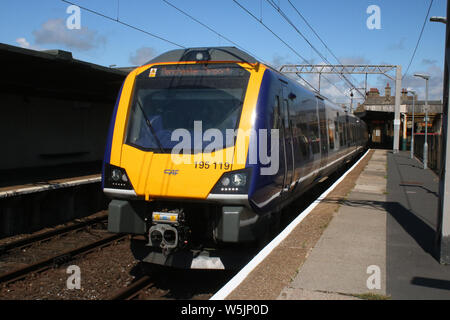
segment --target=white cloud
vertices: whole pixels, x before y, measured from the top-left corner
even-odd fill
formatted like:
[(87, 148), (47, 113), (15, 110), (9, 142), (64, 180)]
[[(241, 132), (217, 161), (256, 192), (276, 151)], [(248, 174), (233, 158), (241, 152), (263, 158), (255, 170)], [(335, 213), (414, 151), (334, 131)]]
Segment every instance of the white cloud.
[(396, 40), (398, 41), (391, 44), (387, 47), (388, 49), (389, 50), (394, 51), (398, 50), (400, 51), (405, 49), (405, 43), (406, 39), (407, 38), (403, 37), (399, 40)]
[(427, 65), (435, 65), (438, 61), (434, 59), (422, 59), (422, 64)]
[(22, 48), (36, 50), (44, 50), (46, 49), (39, 47), (41, 46), (32, 45), (26, 38), (22, 37), (16, 39), (16, 43)]
[[(408, 75), (406, 75), (402, 81), (402, 88), (408, 88), (412, 89), (416, 91), (420, 100), (425, 100), (426, 82), (424, 79), (414, 76), (415, 73), (422, 73), (426, 74), (430, 76), (429, 85), (429, 100), (442, 100), (443, 90), (443, 69), (435, 65), (432, 65), (427, 68), (419, 70), (409, 71)], [(395, 83), (391, 81), (391, 86), (393, 89)], [(384, 86), (386, 82), (384, 79)]]
[(136, 52), (131, 54), (129, 58), (129, 62), (134, 65), (138, 65), (138, 66), (142, 65), (150, 60), (156, 56), (157, 52), (154, 48), (148, 47), (142, 47), (138, 49), (137, 48)]
[(273, 55), (272, 61), (270, 61), (271, 65), (275, 68), (278, 69), (283, 65), (289, 64), (293, 64), (292, 59), (289, 54), (282, 55), (278, 54), (274, 54), (276, 55)]
[(339, 103), (349, 103), (350, 101), (350, 97), (349, 99), (348, 95), (343, 95), (342, 92), (348, 94), (342, 87), (342, 85), (338, 85), (334, 86), (327, 82), (326, 84), (324, 83), (321, 87), (321, 94), (328, 98), (330, 100)]
[(56, 44), (63, 45), (70, 49), (75, 49), (83, 51), (89, 51), (105, 44), (107, 39), (103, 36), (98, 34), (97, 31), (91, 30), (86, 27), (82, 27), (81, 29), (68, 29), (64, 20), (62, 19), (50, 19), (45, 22), (42, 25), (38, 30), (33, 31), (33, 36), (34, 34), (36, 44)]
[(348, 57), (340, 57), (339, 60), (342, 64), (370, 64), (370, 61), (364, 57), (362, 56), (352, 56)]
[(25, 48), (30, 48), (30, 43), (24, 38), (17, 38), (16, 41), (20, 46), (20, 47)]

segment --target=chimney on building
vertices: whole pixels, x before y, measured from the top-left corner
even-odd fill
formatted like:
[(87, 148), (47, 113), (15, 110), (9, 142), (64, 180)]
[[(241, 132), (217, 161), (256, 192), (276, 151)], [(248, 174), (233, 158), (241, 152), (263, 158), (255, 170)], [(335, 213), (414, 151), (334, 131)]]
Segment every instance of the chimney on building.
[(385, 88), (385, 97), (390, 97), (391, 95), (391, 88), (389, 82), (388, 82)]
[(379, 90), (376, 88), (370, 88), (370, 90), (368, 94), (368, 97), (378, 97), (379, 95)]
[(407, 99), (407, 94), (408, 92), (406, 88), (403, 88), (401, 92), (401, 97), (402, 101), (403, 99), (407, 100), (408, 98)]

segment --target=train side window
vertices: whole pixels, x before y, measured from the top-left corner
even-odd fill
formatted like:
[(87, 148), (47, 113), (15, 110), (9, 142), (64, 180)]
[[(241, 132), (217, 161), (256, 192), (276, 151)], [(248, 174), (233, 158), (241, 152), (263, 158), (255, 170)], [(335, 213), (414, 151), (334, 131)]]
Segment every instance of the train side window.
[(351, 122), (350, 121), (348, 125), (349, 127), (350, 137), (352, 144), (354, 141), (354, 136), (353, 127)]
[(334, 131), (335, 129), (333, 125), (333, 122), (330, 118), (328, 121), (328, 128), (329, 146), (329, 150), (334, 149)]
[(338, 141), (339, 139), (339, 126), (337, 121), (335, 120), (334, 120), (335, 136), (335, 140)]
[(349, 146), (352, 140), (350, 135), (349, 120), (347, 115), (346, 117), (346, 121), (345, 125), (346, 131), (346, 141)]
[(308, 124), (310, 137), (310, 141), (312, 148), (312, 150), (313, 154), (320, 153), (320, 146), (319, 125), (316, 112), (315, 110), (311, 112), (309, 112), (309, 122)]
[(301, 122), (297, 125), (298, 129), (297, 131), (298, 133), (298, 141), (300, 150), (304, 158), (305, 156), (305, 159), (308, 155), (309, 148), (308, 145), (308, 140), (307, 135), (304, 134), (307, 132), (307, 123), (303, 123)]
[(284, 128), (288, 129), (290, 128), (289, 115), (289, 109), (288, 102), (285, 98), (285, 100), (283, 100), (283, 116)]
[(349, 126), (351, 138), (352, 143), (356, 142), (355, 141), (355, 136), (353, 122), (352, 120), (349, 124)]

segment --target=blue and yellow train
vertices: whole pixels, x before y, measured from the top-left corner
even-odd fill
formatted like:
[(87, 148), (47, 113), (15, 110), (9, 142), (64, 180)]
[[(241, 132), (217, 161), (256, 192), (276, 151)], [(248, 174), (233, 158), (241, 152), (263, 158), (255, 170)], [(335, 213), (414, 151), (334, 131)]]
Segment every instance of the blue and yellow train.
[(102, 183), (103, 190), (110, 197), (108, 229), (112, 232), (132, 234), (132, 251), (137, 259), (150, 263), (189, 268), (232, 268), (244, 244), (255, 243), (264, 238), (279, 219), (281, 209), (362, 151), (367, 143), (367, 128), (363, 121), (270, 67), (234, 47), (214, 47), (174, 50), (163, 54), (131, 72), (123, 83), (113, 113), (104, 160)]

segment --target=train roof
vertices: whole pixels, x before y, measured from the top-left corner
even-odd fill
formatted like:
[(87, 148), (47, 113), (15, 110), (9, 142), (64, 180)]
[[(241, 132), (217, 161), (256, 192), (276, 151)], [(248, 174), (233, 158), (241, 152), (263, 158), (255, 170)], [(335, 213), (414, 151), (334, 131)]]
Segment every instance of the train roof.
[(235, 47), (200, 47), (196, 48), (176, 49), (162, 54), (147, 62), (146, 64), (161, 63), (161, 62), (190, 61), (230, 61), (252, 63), (258, 63), (259, 61), (245, 52)]

